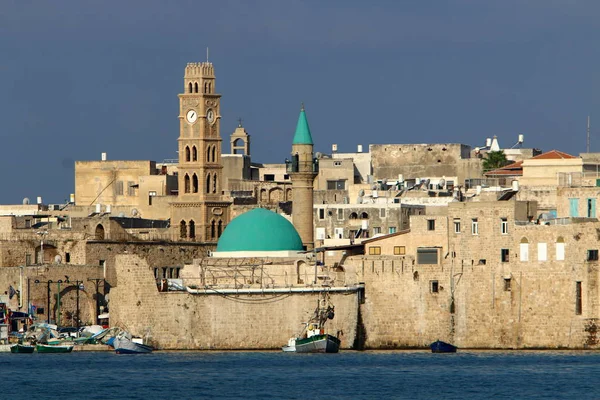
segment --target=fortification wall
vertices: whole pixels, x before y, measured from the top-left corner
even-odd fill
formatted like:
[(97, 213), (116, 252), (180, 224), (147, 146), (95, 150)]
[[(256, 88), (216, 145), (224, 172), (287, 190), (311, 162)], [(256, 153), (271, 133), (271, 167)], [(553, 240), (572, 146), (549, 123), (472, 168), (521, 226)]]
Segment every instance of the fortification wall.
[[(365, 348), (402, 348), (423, 347), (438, 339), (449, 341), (463, 348), (523, 349), (528, 348), (564, 348), (577, 349), (598, 347), (598, 266), (585, 263), (566, 267), (548, 263), (527, 265), (487, 265), (461, 266), (448, 263), (439, 266), (407, 265), (396, 259), (381, 257), (352, 257), (344, 263), (355, 267), (357, 280), (365, 283), (365, 302), (361, 307), (361, 316), (366, 334)], [(577, 314), (576, 282), (581, 282), (581, 315)], [(438, 282), (438, 293), (432, 291), (432, 281)]]
[[(302, 322), (307, 320), (317, 306), (318, 294), (268, 294), (229, 296), (221, 295), (194, 295), (183, 292), (158, 292), (152, 272), (146, 261), (134, 255), (118, 255), (115, 266), (118, 282), (128, 282), (111, 290), (111, 325), (122, 326), (137, 335), (149, 334), (152, 343), (162, 349), (218, 349), (222, 350), (245, 349), (278, 349), (300, 330)], [(343, 348), (349, 348), (353, 345), (356, 334), (358, 301), (358, 294), (331, 294), (331, 300), (335, 307), (336, 317), (327, 323), (327, 331), (334, 334), (340, 330)]]

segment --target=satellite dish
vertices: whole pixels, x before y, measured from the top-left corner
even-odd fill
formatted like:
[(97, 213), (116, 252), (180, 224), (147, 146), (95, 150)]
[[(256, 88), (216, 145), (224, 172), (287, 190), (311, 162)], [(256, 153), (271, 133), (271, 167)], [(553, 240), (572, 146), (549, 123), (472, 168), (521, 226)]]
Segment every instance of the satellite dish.
[(131, 211), (131, 215), (135, 217), (136, 215), (137, 217), (139, 213), (137, 209), (135, 208), (134, 207)]
[(25, 205), (29, 205), (30, 203), (30, 199), (26, 197), (24, 198), (23, 199), (22, 204)]

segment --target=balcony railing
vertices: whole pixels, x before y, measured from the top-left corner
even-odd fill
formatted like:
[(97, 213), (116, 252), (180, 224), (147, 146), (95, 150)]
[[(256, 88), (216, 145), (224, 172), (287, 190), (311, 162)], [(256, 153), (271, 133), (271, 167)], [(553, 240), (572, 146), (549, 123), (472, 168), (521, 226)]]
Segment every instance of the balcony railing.
[(315, 158), (311, 161), (299, 161), (297, 156), (293, 156), (291, 160), (285, 159), (286, 169), (286, 173), (309, 172), (313, 173), (318, 174), (319, 170), (319, 166), (318, 159)]

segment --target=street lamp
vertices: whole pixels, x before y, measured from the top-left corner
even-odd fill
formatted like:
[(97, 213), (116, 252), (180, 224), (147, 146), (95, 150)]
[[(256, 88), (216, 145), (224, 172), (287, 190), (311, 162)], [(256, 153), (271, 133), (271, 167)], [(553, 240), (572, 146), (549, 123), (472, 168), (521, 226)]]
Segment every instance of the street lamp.
[(47, 230), (44, 231), (37, 231), (36, 234), (40, 236), (40, 241), (41, 239), (40, 246), (40, 250), (41, 262), (38, 262), (38, 264), (44, 264), (44, 251), (43, 247), (44, 241), (44, 236), (49, 234)]

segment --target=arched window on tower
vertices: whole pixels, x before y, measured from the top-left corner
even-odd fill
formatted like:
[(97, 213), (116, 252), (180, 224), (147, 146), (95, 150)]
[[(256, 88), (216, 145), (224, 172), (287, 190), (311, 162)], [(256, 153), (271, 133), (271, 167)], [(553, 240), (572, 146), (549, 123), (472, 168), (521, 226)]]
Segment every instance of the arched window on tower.
[(190, 148), (187, 146), (186, 145), (185, 152), (185, 158), (186, 162), (189, 162), (190, 160)]
[(193, 193), (198, 193), (199, 188), (199, 184), (197, 175), (194, 172), (192, 179), (192, 187)]
[(208, 84), (209, 83), (205, 82), (204, 87), (204, 93), (209, 93), (208, 90)]
[(192, 149), (192, 161), (197, 161), (197, 150), (196, 146), (193, 146)]
[(186, 238), (187, 236), (187, 232), (186, 223), (183, 219), (180, 223), (180, 238)]
[(99, 223), (96, 227), (95, 232), (95, 240), (104, 240), (105, 238), (105, 232), (104, 227), (100, 224)]
[(212, 158), (212, 162), (216, 162), (216, 146), (212, 146), (211, 154)]
[(192, 219), (189, 223), (189, 237), (191, 238), (195, 238), (195, 223)]
[(211, 222), (211, 238), (213, 239), (215, 238), (216, 228), (216, 223), (213, 219)]
[(184, 183), (185, 193), (190, 193), (190, 179), (189, 175), (186, 174), (184, 178)]
[(206, 193), (210, 193), (211, 183), (211, 175), (209, 174), (207, 174), (206, 181)]
[(195, 93), (198, 93), (198, 84), (196, 81), (195, 86)]
[(189, 93), (192, 93), (192, 84), (190, 81), (189, 86)]
[(219, 220), (217, 230), (217, 237), (220, 237), (222, 233), (223, 227), (223, 225), (222, 220)]
[(217, 173), (213, 174), (213, 191), (211, 192), (216, 193), (217, 193), (217, 174), (215, 174)]
[(212, 83), (209, 82), (208, 85), (208, 93), (212, 93)]

